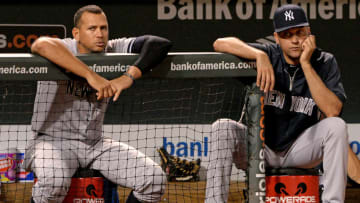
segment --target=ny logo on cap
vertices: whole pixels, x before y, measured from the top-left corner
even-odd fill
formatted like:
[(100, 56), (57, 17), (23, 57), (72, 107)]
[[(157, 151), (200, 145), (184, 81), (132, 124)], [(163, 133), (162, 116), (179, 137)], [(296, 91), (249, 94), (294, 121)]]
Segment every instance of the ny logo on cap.
[(285, 14), (285, 21), (288, 21), (295, 20), (294, 15), (294, 14), (290, 9), (289, 11), (285, 11), (284, 16)]

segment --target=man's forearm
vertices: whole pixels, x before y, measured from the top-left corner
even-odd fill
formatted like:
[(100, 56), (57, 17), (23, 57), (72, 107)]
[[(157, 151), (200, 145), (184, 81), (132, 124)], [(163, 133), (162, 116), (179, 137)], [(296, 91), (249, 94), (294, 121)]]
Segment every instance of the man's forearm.
[(310, 64), (302, 65), (302, 66), (310, 91), (312, 96), (320, 110), (327, 116), (325, 117), (334, 117), (339, 115), (341, 111), (343, 105), (340, 99), (329, 89), (326, 86)]
[(265, 52), (259, 49), (250, 46), (244, 42), (237, 38), (233, 37), (228, 37), (222, 38), (216, 40), (213, 45), (215, 51), (219, 52), (228, 53), (243, 58), (251, 60), (256, 60), (257, 72), (257, 76), (256, 83), (259, 88), (265, 92), (273, 90), (275, 83), (275, 78), (272, 65), (268, 56)]
[(253, 47), (250, 46), (244, 42), (237, 38), (233, 37), (227, 37), (225, 38), (220, 38), (215, 41), (213, 45), (215, 51), (220, 52), (232, 54), (240, 57), (252, 60), (256, 60), (257, 59), (261, 56), (266, 54), (262, 51)]
[(63, 45), (59, 39), (43, 37), (44, 38), (40, 38), (34, 42), (31, 48), (32, 53), (34, 53), (46, 58), (52, 62), (69, 71), (79, 76), (84, 78), (88, 78), (90, 74), (93, 74), (93, 71), (85, 64), (76, 57)]

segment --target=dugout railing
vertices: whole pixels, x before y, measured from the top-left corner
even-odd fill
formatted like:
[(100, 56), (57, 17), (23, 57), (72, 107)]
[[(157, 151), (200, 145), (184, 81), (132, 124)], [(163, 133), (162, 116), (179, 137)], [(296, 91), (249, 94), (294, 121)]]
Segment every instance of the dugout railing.
[[(179, 129), (188, 124), (210, 124), (219, 118), (227, 117), (238, 121), (245, 105), (245, 113), (244, 122), (248, 125), (249, 159), (249, 166), (246, 172), (246, 185), (245, 196), (248, 202), (265, 202), (265, 171), (263, 145), (264, 147), (263, 102), (262, 92), (254, 85), (256, 79), (255, 62), (241, 59), (232, 55), (209, 52), (210, 53), (170, 53), (165, 60), (152, 71), (147, 74), (128, 90), (122, 93), (119, 104), (113, 108), (111, 103), (108, 112), (118, 112), (118, 114), (106, 113), (105, 124), (135, 124), (146, 125), (163, 124), (180, 125)], [(2, 148), (15, 147), (20, 151), (24, 151), (24, 144), (20, 146), (17, 133), (26, 133), (25, 139), (29, 139), (30, 130), (29, 126), (32, 113), (33, 100), (36, 89), (36, 81), (61, 80), (76, 80), (80, 78), (66, 72), (44, 58), (30, 54), (0, 54), (0, 107), (1, 111), (0, 126), (0, 137), (7, 137), (0, 140)], [(77, 56), (97, 73), (109, 79), (120, 76), (136, 59), (137, 55), (125, 54), (97, 54)], [(179, 107), (179, 99), (169, 100), (178, 97), (190, 98), (195, 101), (183, 102), (185, 106)], [(158, 155), (153, 153), (154, 160), (159, 161)], [(185, 94), (189, 89), (193, 89), (189, 96)], [(165, 112), (164, 108), (173, 109)], [(133, 102), (134, 97), (139, 102)], [(189, 136), (180, 134), (176, 136)], [(152, 89), (160, 90), (152, 92)], [(160, 102), (153, 104), (155, 100)], [(195, 138), (189, 138), (194, 142)], [(28, 140), (20, 140), (26, 143)], [(168, 98), (163, 100), (159, 97)], [(158, 148), (162, 146), (154, 146)]]

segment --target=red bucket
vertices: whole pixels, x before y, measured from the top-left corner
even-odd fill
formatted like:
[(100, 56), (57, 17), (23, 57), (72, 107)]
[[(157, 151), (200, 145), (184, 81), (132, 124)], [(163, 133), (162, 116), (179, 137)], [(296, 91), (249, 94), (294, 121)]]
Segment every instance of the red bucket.
[[(79, 169), (73, 177), (71, 183), (68, 193), (63, 202), (64, 203), (86, 203), (90, 202), (93, 203), (112, 203), (119, 202), (117, 191), (117, 185), (107, 180), (97, 171), (89, 169)], [(35, 178), (35, 183), (37, 180)]]
[(315, 203), (320, 202), (319, 193), (319, 174), (318, 170), (314, 169), (272, 169), (266, 172), (266, 203)]
[(72, 178), (72, 180), (70, 188), (66, 197), (63, 202), (63, 203), (67, 203), (88, 202), (91, 198), (92, 202), (103, 202), (105, 201), (103, 196), (104, 178), (100, 177), (89, 177), (87, 178)]

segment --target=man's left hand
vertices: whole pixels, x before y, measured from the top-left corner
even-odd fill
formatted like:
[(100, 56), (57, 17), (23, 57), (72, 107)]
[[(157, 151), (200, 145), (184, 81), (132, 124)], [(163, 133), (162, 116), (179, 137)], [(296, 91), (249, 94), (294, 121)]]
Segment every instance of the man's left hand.
[(313, 35), (309, 35), (302, 44), (302, 49), (303, 51), (300, 57), (300, 62), (302, 65), (306, 63), (310, 63), (310, 60), (313, 53), (316, 48), (316, 43), (315, 36)]
[(113, 101), (117, 101), (122, 91), (128, 88), (133, 84), (133, 80), (130, 78), (126, 76), (121, 76), (121, 77), (111, 80), (110, 82), (114, 92), (115, 92), (113, 99)]

